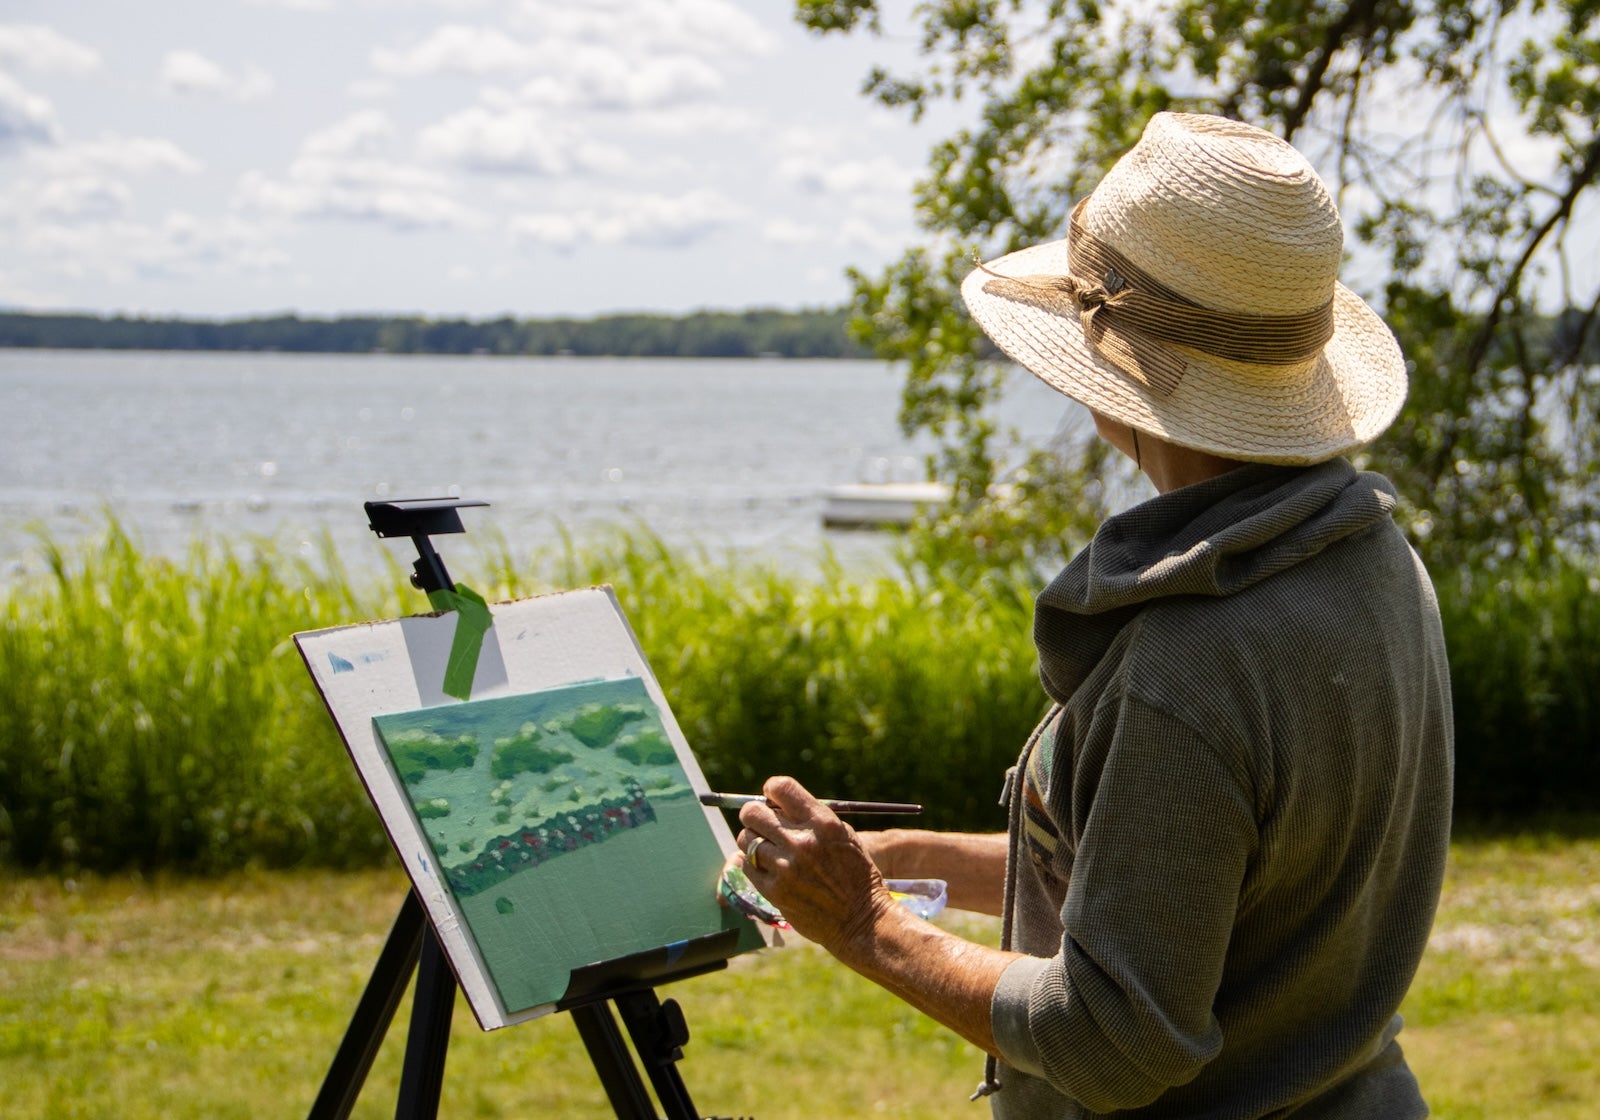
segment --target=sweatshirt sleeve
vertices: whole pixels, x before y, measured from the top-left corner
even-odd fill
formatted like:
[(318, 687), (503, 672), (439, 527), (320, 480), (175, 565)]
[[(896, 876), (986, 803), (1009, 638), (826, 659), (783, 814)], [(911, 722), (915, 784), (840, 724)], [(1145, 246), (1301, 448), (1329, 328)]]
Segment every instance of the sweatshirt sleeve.
[(1008, 1065), (1039, 1078), (1097, 1113), (1146, 1105), (1169, 1088), (1190, 1081), (1220, 1050), (1223, 1038), (1213, 1010), (1245, 873), (1257, 840), (1253, 795), (1236, 767), (1184, 721), (1131, 697), (1101, 704), (1075, 751), (1060, 750), (1058, 765), (1074, 765), (1073, 783), (1094, 782), (1092, 795), (1073, 798), (1081, 827), (1061, 916), (1064, 934), (1056, 957), (1019, 959), (1003, 975), (991, 1003), (996, 1043)]

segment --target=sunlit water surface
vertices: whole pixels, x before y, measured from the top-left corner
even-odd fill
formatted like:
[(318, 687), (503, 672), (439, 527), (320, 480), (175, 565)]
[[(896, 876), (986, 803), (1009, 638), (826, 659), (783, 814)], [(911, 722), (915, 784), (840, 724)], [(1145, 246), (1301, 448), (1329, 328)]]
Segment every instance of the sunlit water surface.
[[(378, 542), (367, 529), (362, 503), (369, 499), (450, 495), (488, 500), (492, 507), (464, 515), (474, 544), (498, 536), (518, 554), (551, 543), (562, 526), (581, 540), (607, 526), (644, 526), (670, 542), (796, 564), (812, 563), (828, 546), (848, 562), (875, 562), (890, 552), (886, 534), (823, 530), (822, 493), (836, 482), (918, 480), (929, 444), (904, 438), (896, 423), (901, 377), (878, 362), (538, 359), (0, 350), (0, 578), (38, 569), (37, 529), (63, 544), (103, 529), (108, 510), (149, 550), (177, 554), (198, 536), (263, 540), (316, 560), (329, 545), (352, 572), (379, 569), (385, 549), (409, 563), (410, 545)], [(1018, 375), (1000, 418), (1036, 440), (1049, 437), (1068, 410), (1064, 400), (1026, 375)], [(469, 544), (440, 540), (448, 555)]]

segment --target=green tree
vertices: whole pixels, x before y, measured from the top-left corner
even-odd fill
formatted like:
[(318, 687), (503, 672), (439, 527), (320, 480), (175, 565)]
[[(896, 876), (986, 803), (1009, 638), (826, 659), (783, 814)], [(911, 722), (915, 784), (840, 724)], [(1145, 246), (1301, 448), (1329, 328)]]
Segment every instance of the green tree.
[(530, 723), (524, 725), (515, 736), (495, 741), (490, 771), (496, 779), (512, 779), (523, 773), (546, 773), (572, 760), (572, 753), (558, 746), (546, 747), (540, 745), (541, 732)]
[[(915, 198), (925, 239), (877, 276), (852, 271), (855, 337), (908, 369), (901, 423), (937, 434), (943, 448), (939, 469), (958, 486), (960, 520), (993, 521), (1000, 443), (983, 410), (1000, 389), (1000, 364), (960, 307), (957, 287), (975, 255), (992, 256), (1063, 235), (1068, 211), (1159, 110), (1205, 111), (1249, 120), (1293, 142), (1316, 163), (1336, 193), (1353, 237), (1347, 279), (1385, 315), (1414, 366), (1409, 404), (1369, 458), (1401, 484), (1415, 536), (1440, 564), (1548, 553), (1562, 542), (1592, 549), (1600, 493), (1595, 416), (1600, 380), (1583, 353), (1594, 344), (1600, 285), (1579, 219), (1600, 173), (1600, 4), (1589, 0), (1121, 0), (922, 0), (910, 9), (920, 36), (920, 61), (911, 74), (875, 69), (864, 78), (863, 94), (918, 118), (942, 100), (971, 104), (970, 123), (935, 145)], [(1044, 538), (1080, 530), (1097, 512), (1090, 483), (1107, 468), (1099, 461), (1026, 466), (1028, 514), (1013, 509), (1008, 526)], [(878, 0), (796, 0), (797, 19), (815, 32), (882, 34), (887, 16)]]

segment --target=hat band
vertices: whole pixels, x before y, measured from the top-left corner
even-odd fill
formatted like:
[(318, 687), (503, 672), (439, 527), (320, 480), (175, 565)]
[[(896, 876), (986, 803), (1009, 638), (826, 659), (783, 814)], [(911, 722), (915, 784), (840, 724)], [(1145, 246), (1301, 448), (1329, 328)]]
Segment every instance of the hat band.
[(1175, 391), (1188, 368), (1188, 359), (1168, 347), (1179, 346), (1225, 360), (1264, 365), (1295, 365), (1315, 358), (1334, 334), (1332, 297), (1320, 307), (1296, 315), (1255, 315), (1222, 311), (1193, 302), (1141, 270), (1117, 251), (1085, 230), (1078, 219), (1087, 198), (1074, 208), (1069, 227), (1068, 274), (1007, 277), (980, 266), (993, 277), (982, 285), (986, 293), (1035, 306), (1054, 315), (1076, 315), (1091, 346), (1110, 363), (1163, 398)]

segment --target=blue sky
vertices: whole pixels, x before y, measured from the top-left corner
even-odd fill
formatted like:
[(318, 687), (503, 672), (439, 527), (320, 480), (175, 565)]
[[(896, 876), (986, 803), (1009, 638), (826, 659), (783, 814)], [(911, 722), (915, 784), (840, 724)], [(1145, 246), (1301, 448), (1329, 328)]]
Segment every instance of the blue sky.
[(792, 23), (791, 4), (777, 0), (88, 0), (10, 0), (0, 21), (0, 306), (218, 316), (293, 310), (315, 314), (373, 311), (475, 316), (585, 314), (634, 309), (832, 305), (846, 297), (846, 266), (880, 267), (914, 237), (909, 188), (950, 119), (916, 125), (859, 97), (860, 79), (874, 62), (909, 63), (913, 39), (815, 38)]

